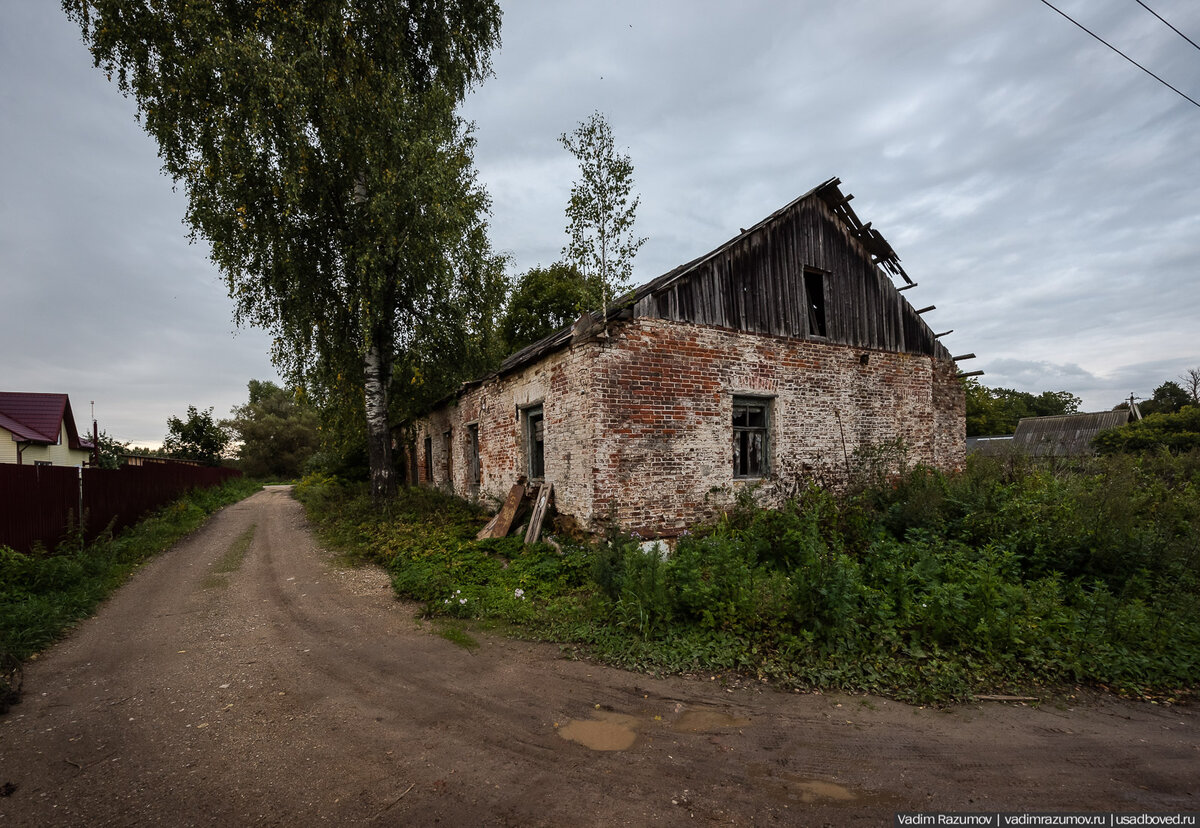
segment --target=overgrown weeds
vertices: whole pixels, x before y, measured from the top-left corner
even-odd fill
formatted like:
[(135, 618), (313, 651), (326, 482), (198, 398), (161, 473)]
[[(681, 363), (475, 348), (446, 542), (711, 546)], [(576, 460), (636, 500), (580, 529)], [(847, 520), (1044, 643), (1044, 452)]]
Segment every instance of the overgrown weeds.
[(1191, 695), (1200, 672), (1200, 453), (1042, 463), (1014, 458), (975, 458), (956, 476), (918, 467), (892, 479), (870, 472), (849, 492), (837, 495), (815, 487), (800, 490), (784, 507), (768, 511), (743, 500), (719, 522), (680, 539), (671, 555), (644, 551), (636, 540), (614, 534), (590, 546), (562, 540), (563, 555), (543, 545), (526, 548), (517, 539), (474, 541), (486, 517), (462, 501), (425, 489), (405, 491), (383, 515), (372, 510), (364, 492), (331, 479), (308, 479), (298, 491), (329, 541), (388, 568), (397, 593), (421, 601), (430, 617), (487, 619), (529, 635), (583, 646), (596, 657), (640, 669), (677, 672), (731, 670), (787, 686), (868, 691), (916, 701), (960, 699), (978, 693), (1088, 684), (1132, 695)]

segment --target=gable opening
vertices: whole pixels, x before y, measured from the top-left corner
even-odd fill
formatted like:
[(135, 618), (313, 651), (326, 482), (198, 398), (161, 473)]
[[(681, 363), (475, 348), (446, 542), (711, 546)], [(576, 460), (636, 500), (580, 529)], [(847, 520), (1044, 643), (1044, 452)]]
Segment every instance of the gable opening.
[(809, 336), (827, 337), (826, 312), (824, 285), (825, 279), (822, 273), (810, 271), (804, 271), (804, 284), (808, 323), (808, 332)]

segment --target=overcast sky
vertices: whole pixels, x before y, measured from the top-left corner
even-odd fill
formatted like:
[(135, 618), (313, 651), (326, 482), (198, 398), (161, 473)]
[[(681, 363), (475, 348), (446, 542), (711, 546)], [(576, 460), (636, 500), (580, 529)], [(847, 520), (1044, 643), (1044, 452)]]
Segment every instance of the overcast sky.
[[(1106, 409), (1200, 364), (1200, 109), (1139, 70), (1037, 0), (842, 0), (838, 2), (554, 2), (506, 3), (502, 48), (494, 57), (495, 75), (469, 99), (465, 113), (476, 122), (478, 169), (493, 199), (492, 242), (512, 257), (514, 273), (556, 261), (566, 240), (564, 208), (576, 167), (555, 139), (597, 109), (605, 114), (635, 167), (639, 232), (649, 238), (635, 264), (638, 284), (712, 249), (829, 177), (840, 176), (859, 216), (884, 234), (919, 287), (906, 294), (918, 306), (937, 304), (925, 317), (955, 354), (977, 353), (963, 370), (985, 370), (984, 384), (1034, 391), (1067, 390), (1082, 397), (1085, 410)], [(10, 0), (0, 7), (0, 390), (67, 392), (83, 429), (92, 399), (102, 428), (119, 439), (156, 445), (170, 416), (212, 406), (220, 417), (245, 399), (248, 379), (276, 379), (263, 332), (234, 329), (231, 302), (202, 242), (188, 244), (184, 198), (161, 173), (155, 145), (135, 122), (133, 105), (97, 70), (56, 0)], [(1200, 100), (1200, 51), (1132, 0), (1062, 0), (1054, 4), (1192, 98)], [(1194, 41), (1200, 42), (1200, 4), (1190, 0), (1147, 0), (1147, 4)]]

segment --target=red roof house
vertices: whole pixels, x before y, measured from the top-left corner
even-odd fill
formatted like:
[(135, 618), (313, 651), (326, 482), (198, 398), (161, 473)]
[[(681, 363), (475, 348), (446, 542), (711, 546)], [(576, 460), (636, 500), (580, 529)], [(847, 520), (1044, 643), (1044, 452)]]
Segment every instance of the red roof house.
[(89, 462), (93, 448), (92, 441), (80, 437), (67, 394), (48, 393), (0, 392), (0, 463), (35, 464), (75, 466)]

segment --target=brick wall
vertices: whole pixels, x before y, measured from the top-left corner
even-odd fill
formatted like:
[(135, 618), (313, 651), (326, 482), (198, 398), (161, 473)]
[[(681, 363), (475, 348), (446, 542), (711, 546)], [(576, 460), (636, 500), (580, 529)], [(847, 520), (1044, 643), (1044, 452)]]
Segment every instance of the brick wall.
[[(461, 495), (472, 496), (469, 478), (470, 463), (467, 425), (478, 424), (481, 474), (478, 496), (485, 501), (501, 501), (520, 475), (527, 474), (528, 460), (523, 434), (525, 413), (532, 407), (541, 406), (545, 419), (545, 479), (554, 482), (556, 504), (561, 513), (590, 517), (592, 510), (594, 469), (592, 447), (596, 421), (592, 409), (592, 365), (599, 347), (595, 339), (560, 351), (522, 370), (470, 388), (457, 399), (416, 424), (419, 481), (427, 481), (422, 442), (426, 436), (433, 436), (433, 484), (448, 488)], [(447, 480), (442, 437), (446, 431), (452, 431), (452, 480)]]
[[(854, 453), (899, 440), (906, 447), (908, 460), (952, 469), (962, 464), (965, 436), (963, 392), (953, 363), (927, 357), (759, 335), (697, 325), (642, 318), (610, 326), (608, 338), (589, 339), (506, 376), (488, 380), (418, 423), (417, 449), (424, 481), (423, 439), (433, 435), (435, 485), (451, 485), (459, 494), (470, 494), (467, 424), (478, 423), (482, 472), (481, 497), (498, 500), (527, 467), (522, 411), (540, 403), (544, 410), (546, 479), (555, 483), (557, 508), (595, 530), (611, 522), (648, 536), (676, 534), (699, 521), (710, 519), (731, 504), (740, 489), (753, 485), (758, 500), (776, 503), (809, 479), (837, 485), (861, 462)], [(769, 476), (761, 480), (734, 480), (732, 461), (732, 408), (734, 395), (769, 400)], [(452, 481), (446, 480), (442, 434), (452, 430)]]

